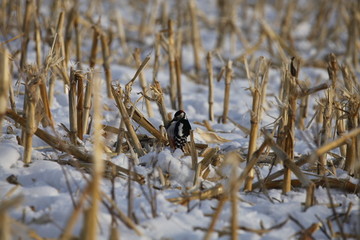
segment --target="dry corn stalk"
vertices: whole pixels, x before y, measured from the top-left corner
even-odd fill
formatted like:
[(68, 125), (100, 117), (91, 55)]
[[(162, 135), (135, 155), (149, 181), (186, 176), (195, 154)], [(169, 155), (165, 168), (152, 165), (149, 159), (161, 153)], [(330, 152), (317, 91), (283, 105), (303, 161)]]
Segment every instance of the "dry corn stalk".
[(39, 22), (38, 18), (36, 18), (34, 19), (35, 25), (35, 35), (36, 59), (37, 66), (40, 68), (42, 61), (42, 54), (41, 49), (42, 45), (41, 38), (41, 32), (39, 24)]
[[(259, 124), (259, 114), (260, 104), (259, 106), (260, 100), (260, 96), (259, 89), (255, 88), (256, 89), (252, 89), (253, 102), (251, 116), (251, 125), (249, 141), (248, 156), (247, 158), (249, 162), (252, 157), (253, 154), (256, 150), (256, 144), (258, 136)], [(247, 177), (244, 190), (248, 191), (252, 191), (252, 184), (254, 176), (254, 171), (252, 168)]]
[(220, 197), (219, 201), (213, 216), (211, 220), (211, 222), (209, 226), (207, 232), (206, 230), (206, 235), (204, 236), (204, 240), (209, 240), (213, 231), (214, 231), (215, 226), (216, 222), (217, 221), (225, 203), (226, 203), (226, 198), (222, 197)]
[(115, 99), (116, 103), (126, 127), (129, 133), (129, 137), (131, 141), (131, 143), (135, 148), (136, 153), (140, 156), (143, 156), (145, 153), (143, 149), (132, 125), (131, 122), (130, 118), (123, 101), (124, 97), (123, 96), (123, 92), (120, 86), (119, 86), (117, 90), (112, 86), (112, 92)]
[(26, 64), (27, 58), (27, 49), (30, 38), (29, 33), (30, 35), (30, 26), (33, 13), (33, 0), (26, 0), (25, 15), (23, 19), (23, 23), (22, 30), (24, 34), (22, 41), (21, 51), (20, 68), (23, 70)]
[(90, 185), (88, 185), (82, 192), (80, 196), (77, 204), (76, 204), (74, 209), (69, 218), (67, 219), (66, 224), (63, 231), (61, 237), (58, 239), (63, 240), (67, 240), (71, 239), (71, 234), (75, 225), (80, 214), (87, 196), (89, 193)]
[(202, 47), (200, 33), (197, 20), (197, 9), (196, 4), (194, 0), (188, 0), (188, 5), (191, 23), (191, 36), (193, 49), (195, 70), (196, 74), (199, 74), (201, 69), (201, 64), (199, 52), (200, 51)]
[(225, 160), (232, 168), (229, 178), (229, 187), (228, 191), (229, 197), (231, 204), (231, 211), (232, 213), (230, 217), (231, 239), (234, 240), (238, 239), (238, 235), (237, 231), (238, 225), (238, 198), (237, 194), (239, 189), (238, 188), (238, 180), (237, 178), (238, 174), (237, 170), (240, 162), (242, 160), (239, 154), (234, 153), (230, 153), (226, 155)]
[[(280, 91), (279, 95), (279, 99), (281, 103), (279, 105), (279, 110), (281, 113), (281, 117), (277, 131), (277, 145), (279, 145), (283, 150), (284, 148), (285, 132), (285, 128), (288, 123), (288, 115), (287, 113), (288, 109), (288, 105), (286, 104), (288, 101), (290, 84), (287, 80), (287, 74), (286, 65), (284, 64), (282, 65), (281, 80)], [(276, 161), (277, 163), (280, 161)]]
[(121, 15), (121, 11), (116, 11), (115, 13), (116, 23), (117, 31), (119, 35), (120, 42), (123, 52), (123, 54), (125, 57), (129, 55), (129, 48), (127, 44), (126, 37), (123, 20)]
[(160, 84), (158, 81), (154, 80), (154, 84), (151, 87), (153, 91), (153, 95), (156, 100), (159, 110), (161, 116), (165, 127), (169, 121), (165, 103), (164, 99), (164, 95)]
[[(90, 163), (92, 162), (92, 155), (73, 145), (68, 143), (63, 140), (51, 135), (38, 127), (34, 134), (55, 149), (70, 154), (81, 161), (81, 162)], [(109, 161), (104, 160), (105, 164), (111, 169), (115, 168), (116, 171), (127, 175), (133, 178), (133, 180), (139, 182), (140, 184), (144, 184), (144, 177), (141, 175), (134, 172), (130, 172), (126, 169), (116, 165)], [(27, 123), (26, 119), (21, 117), (12, 110), (8, 109), (6, 113), (7, 117), (13, 119), (17, 123), (18, 123), (23, 127), (25, 127)]]
[(5, 29), (6, 25), (6, 21), (8, 18), (8, 14), (7, 5), (9, 4), (9, 0), (4, 0), (1, 2), (0, 11), (0, 27), (1, 29)]
[(69, 101), (69, 113), (70, 133), (70, 139), (71, 143), (76, 145), (77, 143), (77, 135), (78, 131), (77, 118), (78, 117), (76, 108), (77, 104), (77, 95), (76, 97), (77, 89), (77, 80), (78, 80), (75, 76), (75, 71), (72, 67), (70, 70), (70, 87), (68, 95)]
[[(10, 106), (12, 110), (16, 111), (15, 95), (14, 91), (13, 86), (12, 84), (9, 84), (9, 96)], [(12, 70), (13, 72), (12, 67), (10, 63), (9, 70), (10, 72), (8, 76), (9, 76), (9, 82), (12, 83)]]
[(184, 109), (183, 105), (182, 96), (182, 89), (181, 72), (181, 68), (180, 57), (178, 56), (177, 55), (175, 59), (176, 77), (176, 84), (178, 105), (178, 109)]
[[(285, 167), (284, 168), (284, 174), (285, 174), (290, 170), (294, 173), (301, 182), (303, 186), (307, 188), (307, 193), (305, 202), (305, 206), (308, 207), (312, 206), (314, 203), (314, 187), (315, 187), (311, 180), (303, 173), (299, 167), (295, 164), (293, 159), (283, 150), (278, 146), (276, 144), (270, 136), (265, 133), (266, 138), (271, 148), (279, 157), (283, 162)], [(291, 177), (290, 180), (284, 177), (283, 190), (284, 192), (284, 186), (286, 186), (289, 184), (290, 188), (291, 186)], [(290, 183), (286, 182), (284, 181), (289, 181), (290, 181)]]
[(192, 129), (190, 132), (190, 151), (192, 162), (192, 168), (194, 171), (197, 167), (198, 163), (198, 157), (195, 145), (194, 137), (194, 133)]
[(79, 69), (82, 69), (81, 64), (82, 59), (81, 54), (81, 37), (79, 27), (79, 15), (77, 11), (75, 14), (76, 16), (74, 18), (74, 29), (75, 33), (76, 49), (76, 60), (79, 65)]
[(206, 152), (204, 156), (203, 154), (203, 158), (200, 163), (201, 163), (201, 172), (208, 168), (208, 167), (213, 161), (217, 154), (217, 152), (220, 150), (217, 148), (209, 148), (205, 150)]
[(128, 113), (131, 118), (155, 137), (161, 142), (165, 143), (167, 140), (161, 133), (160, 131), (155, 128), (152, 124), (135, 106), (131, 106), (130, 108), (127, 108)]
[(299, 115), (300, 115), (298, 119), (298, 128), (302, 130), (305, 130), (305, 120), (307, 117), (307, 111), (308, 105), (309, 95), (306, 96), (302, 98), (301, 99), (300, 107), (299, 111)]
[(350, 2), (351, 6), (350, 14), (351, 14), (350, 18), (350, 22), (347, 24), (348, 28), (348, 39), (346, 51), (346, 57), (350, 59), (351, 59), (353, 65), (358, 72), (359, 70), (359, 46), (357, 42), (358, 42), (359, 36), (360, 35), (358, 27), (360, 22), (358, 15), (360, 7), (358, 2), (354, 1), (356, 2)]
[[(268, 79), (268, 72), (269, 64), (265, 58), (261, 57), (258, 61), (258, 68), (255, 75), (254, 84), (251, 88), (252, 97), (253, 97), (251, 116), (251, 125), (249, 141), (249, 146), (247, 160), (249, 162), (257, 147), (257, 143), (259, 128), (260, 121), (262, 113), (262, 107), (265, 100), (266, 94), (266, 90)], [(252, 191), (252, 186), (254, 175), (254, 171), (252, 168), (246, 179), (244, 190), (248, 191)]]
[(214, 99), (213, 74), (212, 57), (212, 53), (210, 52), (208, 52), (207, 57), (207, 65), (206, 63), (208, 74), (208, 81), (209, 91), (208, 99), (209, 107), (209, 120), (212, 121), (214, 120), (214, 112), (213, 107)]
[[(11, 219), (7, 212), (4, 210), (0, 212), (0, 220), (2, 224), (1, 223), (0, 230), (0, 238), (4, 240), (11, 240), (13, 236), (12, 237), (11, 230)], [(4, 204), (3, 202), (2, 204)]]
[(67, 73), (68, 71), (67, 63), (65, 61), (65, 50), (63, 33), (64, 17), (64, 12), (60, 12), (59, 16), (56, 30), (57, 36), (57, 43), (58, 55), (62, 58), (61, 65), (59, 68), (61, 74), (63, 78), (65, 83), (68, 85), (70, 84), (70, 80)]
[(157, 33), (155, 37), (154, 44), (155, 54), (153, 66), (153, 81), (156, 81), (158, 73), (159, 73), (160, 63), (161, 51), (160, 47), (161, 43), (161, 33)]
[(164, 125), (166, 126), (168, 121), (167, 116), (166, 106), (164, 101), (164, 97), (161, 85), (160, 84), (157, 80), (157, 76), (160, 66), (160, 46), (161, 36), (159, 32), (157, 35), (156, 33), (155, 46), (155, 55), (153, 67), (153, 84), (151, 85), (152, 95), (154, 99), (155, 99), (159, 109), (160, 114), (162, 118)]
[[(359, 126), (359, 120), (360, 116), (359, 112), (360, 106), (360, 102), (359, 93), (360, 87), (358, 83), (355, 78), (353, 73), (350, 73), (350, 69), (346, 65), (342, 67), (342, 74), (344, 79), (345, 85), (347, 92), (346, 96), (347, 102), (346, 106), (347, 116), (347, 126), (349, 130), (357, 129)], [(360, 136), (354, 136), (347, 144), (346, 153), (345, 168), (349, 173), (351, 175), (356, 175), (360, 174), (360, 161), (359, 163), (360, 155)]]
[(17, 222), (15, 221), (8, 215), (9, 209), (10, 209), (18, 206), (23, 200), (23, 196), (19, 195), (11, 199), (3, 198), (0, 202), (0, 222), (2, 223), (0, 226), (0, 239), (5, 240), (10, 240), (14, 238), (15, 236), (13, 235), (16, 235), (12, 229), (15, 226), (10, 226), (16, 223), (16, 227), (22, 226)]
[(35, 71), (36, 71), (33, 67), (29, 66), (27, 79), (26, 86), (26, 102), (25, 113), (27, 121), (26, 122), (25, 132), (24, 145), (24, 163), (27, 164), (31, 163), (32, 144), (33, 135), (37, 128), (37, 123), (35, 117), (35, 110), (39, 97), (38, 87), (40, 82), (40, 80), (37, 75)]
[(227, 118), (229, 110), (230, 96), (230, 88), (232, 77), (233, 70), (232, 69), (232, 62), (230, 59), (227, 63), (225, 70), (225, 82), (224, 99), (224, 103), (222, 121), (223, 123), (227, 123)]
[[(52, 66), (52, 62), (55, 58), (56, 54), (55, 48), (57, 41), (57, 34), (55, 34), (52, 44), (51, 48), (49, 51), (45, 61), (45, 67), (44, 72), (47, 73)], [(50, 76), (48, 88), (48, 92), (47, 94), (48, 96), (49, 106), (51, 106), (53, 102), (54, 97), (55, 85), (55, 75), (54, 74), (50, 75)]]
[[(147, 96), (147, 93), (148, 89), (146, 80), (144, 75), (141, 71), (139, 75), (140, 84), (143, 92), (144, 97), (145, 96)], [(145, 98), (145, 103), (147, 111), (149, 117), (153, 117), (154, 116), (153, 109), (151, 105), (151, 103), (149, 99)], [(140, 57), (140, 49), (138, 48), (136, 48), (134, 53), (133, 54), (137, 67), (138, 68), (140, 68), (141, 64)]]
[[(8, 50), (4, 48), (0, 45), (0, 129), (2, 128), (2, 122), (6, 112), (8, 100), (9, 88), (11, 83), (10, 80), (10, 69), (9, 58), (9, 54)], [(1, 135), (1, 131), (0, 130), (0, 135)]]
[[(302, 166), (306, 163), (314, 163), (317, 159), (317, 158), (325, 153), (329, 152), (329, 151), (338, 147), (344, 144), (350, 139), (351, 139), (360, 135), (360, 128), (357, 128), (330, 142), (324, 145), (317, 149), (309, 156), (304, 156), (299, 160), (295, 163), (298, 167)], [(286, 169), (283, 169), (279, 171), (270, 175), (267, 179), (267, 181), (271, 181), (279, 177), (285, 173)], [(254, 188), (260, 187), (260, 183), (258, 182), (253, 185), (253, 189)], [(283, 181), (281, 181), (281, 182), (283, 186)]]
[[(290, 66), (290, 71), (286, 70), (286, 81), (288, 81), (289, 87), (289, 93), (288, 91), (289, 96), (287, 98), (288, 102), (287, 117), (287, 123), (285, 126), (285, 131), (284, 142), (282, 147), (288, 156), (290, 161), (294, 161), (294, 143), (295, 129), (296, 107), (296, 101), (298, 96), (297, 88), (299, 69), (299, 63), (297, 69), (295, 69), (294, 65), (294, 58), (292, 58)], [(286, 165), (284, 166), (285, 170), (284, 178), (283, 193), (285, 194), (291, 190), (291, 169)]]
[(210, 199), (216, 197), (223, 196), (224, 192), (225, 192), (224, 187), (222, 184), (219, 184), (209, 189), (202, 191), (195, 191), (190, 194), (192, 195), (181, 197), (172, 198), (166, 199), (170, 202), (178, 204), (185, 204), (192, 200), (196, 200), (197, 199), (201, 200)]
[(97, 239), (98, 226), (97, 223), (98, 218), (99, 206), (101, 201), (100, 186), (102, 176), (104, 169), (104, 165), (102, 157), (103, 153), (102, 123), (101, 125), (102, 117), (101, 90), (100, 79), (95, 79), (95, 85), (93, 94), (94, 98), (94, 122), (93, 145), (93, 168), (92, 181), (90, 182), (90, 186), (91, 206), (88, 210), (88, 215), (85, 221), (85, 226), (84, 231), (85, 235), (85, 239), (93, 240)]
[(93, 76), (93, 72), (89, 72), (88, 74), (87, 72), (87, 80), (85, 89), (84, 104), (83, 109), (83, 114), (82, 121), (83, 131), (82, 131), (84, 134), (88, 132), (89, 128), (88, 124), (90, 115), (91, 102), (92, 96), (92, 92)]
[[(142, 236), (143, 234), (137, 227), (135, 223), (122, 212), (114, 201), (107, 196), (107, 195), (102, 192), (102, 197), (109, 202), (111, 206), (115, 213), (116, 217), (120, 219), (128, 228), (134, 230), (134, 231), (138, 236)], [(102, 202), (104, 203), (105, 201), (103, 200)]]
[(297, 6), (297, 2), (295, 1), (289, 1), (286, 6), (286, 10), (283, 18), (281, 24), (280, 33), (280, 37), (291, 44), (292, 49), (293, 47), (293, 39), (291, 35), (292, 26), (293, 26), (292, 20), (294, 12)]
[(96, 63), (97, 46), (99, 33), (98, 34), (98, 30), (96, 26), (94, 26), (93, 29), (93, 34), (92, 45), (90, 54), (89, 63), (90, 68), (94, 68)]
[(169, 63), (170, 83), (170, 97), (171, 105), (172, 109), (177, 109), (176, 100), (176, 75), (175, 56), (176, 54), (174, 34), (173, 27), (173, 21), (169, 19), (168, 24), (168, 45)]
[(65, 64), (67, 64), (69, 63), (71, 47), (71, 41), (73, 26), (77, 14), (76, 11), (77, 6), (74, 3), (74, 5), (67, 15), (67, 22), (65, 30), (64, 45), (65, 54), (64, 58)]
[(84, 80), (83, 82), (84, 76), (78, 71), (77, 70), (74, 74), (74, 77), (76, 81), (77, 85), (77, 104), (76, 102), (77, 116), (76, 118), (77, 122), (77, 137), (82, 140), (83, 140), (84, 130), (83, 122), (84, 104)]
[[(345, 144), (350, 139), (357, 138), (360, 134), (360, 128), (356, 128), (351, 131), (346, 133), (334, 140), (322, 146), (317, 149), (309, 156), (304, 156), (298, 161), (295, 164), (299, 167), (303, 165), (308, 162), (313, 163), (317, 160), (317, 158), (325, 153), (329, 152), (329, 151)], [(285, 173), (285, 169), (284, 169), (270, 175), (267, 179), (267, 181), (271, 181), (279, 177)], [(258, 183), (253, 184), (253, 188), (255, 188), (260, 187), (260, 183), (256, 182)], [(283, 181), (280, 182), (283, 184)]]
[(157, 33), (155, 37), (154, 45), (155, 53), (154, 61), (153, 66), (153, 79), (151, 79), (155, 82), (156, 81), (160, 66), (160, 61), (161, 53), (160, 49), (161, 35), (160, 33)]
[(107, 88), (107, 96), (110, 98), (112, 98), (111, 88), (112, 76), (110, 66), (110, 52), (108, 44), (109, 44), (108, 41), (107, 35), (106, 37), (104, 33), (102, 34), (101, 35), (101, 42), (103, 58), (103, 64), (105, 75), (106, 84)]
[(264, 32), (268, 38), (272, 40), (272, 42), (277, 43), (278, 49), (279, 54), (282, 61), (285, 62), (287, 58), (286, 59), (286, 55), (284, 51), (285, 49), (290, 55), (294, 56), (298, 56), (298, 55), (295, 50), (288, 45), (286, 40), (285, 40), (278, 35), (265, 20), (259, 17), (257, 17), (257, 19), (261, 25)]
[[(321, 132), (321, 142), (320, 140), (321, 145), (322, 145), (328, 141), (331, 137), (331, 133), (333, 109), (333, 105), (335, 96), (335, 92), (337, 77), (337, 70), (338, 68), (336, 58), (334, 54), (330, 54), (329, 64), (328, 69), (329, 77), (332, 82), (331, 87), (327, 90), (325, 104), (323, 114), (323, 124)], [(326, 172), (327, 160), (327, 154), (325, 154), (319, 157), (319, 174), (323, 176)]]
[[(342, 136), (346, 131), (345, 119), (342, 118), (342, 113), (344, 112), (344, 108), (341, 103), (337, 101), (335, 104), (336, 124), (336, 131), (338, 136)], [(346, 156), (346, 145), (342, 145), (341, 147), (340, 145), (340, 150), (341, 156), (345, 158)]]
[[(338, 189), (350, 193), (359, 193), (360, 191), (356, 184), (352, 183), (346, 179), (327, 178), (328, 183), (329, 181), (330, 188)], [(275, 180), (271, 181), (267, 181), (264, 186), (269, 189), (281, 189), (283, 184), (283, 180)], [(321, 187), (325, 186), (325, 177), (321, 177), (323, 178), (312, 179), (313, 184), (317, 187)], [(291, 184), (293, 187), (298, 188), (302, 187), (303, 185), (301, 181), (297, 179), (292, 179)], [(256, 183), (254, 185), (254, 190), (256, 185), (258, 188), (260, 184)]]

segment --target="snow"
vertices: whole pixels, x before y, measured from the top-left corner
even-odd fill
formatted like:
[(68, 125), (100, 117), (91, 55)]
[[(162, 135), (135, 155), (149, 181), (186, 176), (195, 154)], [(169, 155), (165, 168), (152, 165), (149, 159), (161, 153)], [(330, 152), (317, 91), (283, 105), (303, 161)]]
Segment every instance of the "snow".
[[(65, 164), (73, 158), (67, 154), (43, 147), (48, 145), (38, 138), (34, 137), (32, 157), (32, 163), (25, 167), (22, 161), (24, 148), (18, 144), (16, 137), (21, 135), (21, 128), (16, 128), (11, 120), (5, 119), (0, 138), (0, 202), (19, 196), (23, 196), (23, 203), (9, 211), (9, 215), (44, 238), (58, 238), (61, 234), (74, 210), (74, 206), (80, 198), (91, 177), (85, 170)], [(118, 230), (122, 239), (172, 239), (176, 240), (203, 239), (206, 232), (200, 229), (208, 229), (215, 210), (219, 203), (218, 199), (192, 200), (185, 205), (170, 202), (169, 199), (189, 195), (194, 191), (193, 185), (195, 173), (193, 169), (191, 156), (185, 156), (181, 150), (172, 151), (169, 147), (161, 149), (152, 149), (145, 155), (139, 158), (139, 165), (135, 166), (136, 172), (144, 176), (146, 181), (144, 186), (132, 181), (134, 201), (134, 215), (139, 229), (143, 236), (139, 236), (118, 220)], [(247, 193), (242, 190), (238, 192), (238, 222), (240, 226), (253, 229), (270, 228), (285, 221), (284, 226), (260, 235), (249, 231), (239, 230), (239, 239), (296, 239), (301, 229), (289, 216), (302, 224), (305, 229), (316, 223), (331, 219), (335, 232), (340, 232), (333, 215), (326, 188), (320, 187), (315, 190), (316, 204), (308, 209), (304, 208), (306, 193), (304, 188), (293, 188), (291, 192), (283, 195), (280, 189), (270, 189), (267, 194), (256, 191)], [(208, 119), (208, 86), (195, 83), (183, 73), (182, 84), (184, 109), (193, 128), (207, 131), (203, 126), (196, 124)], [(236, 74), (231, 84), (229, 117), (249, 129), (252, 100), (249, 90), (249, 81), (235, 68)], [(210, 125), (220, 137), (230, 140), (230, 142), (208, 144), (212, 147), (218, 147), (222, 153), (236, 152), (246, 154), (249, 142), (248, 136), (231, 123), (224, 124), (213, 121)], [(347, 212), (349, 204), (353, 204), (344, 227), (344, 232), (348, 233), (359, 234), (359, 195), (340, 190), (330, 189), (331, 195), (338, 215), (343, 215)], [(57, 125), (61, 123), (69, 127), (68, 97), (64, 92), (64, 84), (57, 80), (54, 100), (51, 109), (56, 125), (56, 132), (58, 136), (68, 141), (65, 131)], [(275, 99), (269, 94), (278, 95), (281, 75), (280, 69), (274, 67), (269, 71), (268, 102), (262, 119), (261, 126), (271, 125), (279, 114)], [(211, 239), (229, 239), (229, 235), (222, 235), (221, 232), (230, 232), (231, 202), (227, 200), (216, 223)], [(114, 181), (115, 203), (120, 210), (127, 214), (128, 208), (128, 178), (117, 177)], [(114, 101), (106, 97), (105, 89), (101, 89), (103, 98), (103, 124), (119, 127), (120, 117)], [(235, 165), (225, 164), (219, 167), (211, 166), (209, 178), (223, 176), (219, 182), (212, 182), (201, 178), (202, 186), (208, 189), (220, 182), (228, 188), (228, 179)], [(296, 130), (295, 155), (311, 153), (316, 147), (315, 143), (308, 144), (307, 138), (314, 139), (314, 132), (310, 130), (300, 131)], [(135, 75), (136, 69), (118, 64), (114, 61), (111, 67), (114, 84), (126, 84)], [(100, 209), (98, 222), (99, 226), (98, 239), (109, 239), (112, 216), (103, 204)], [(312, 86), (328, 80), (327, 70), (303, 67), (300, 72), (300, 79), (309, 79)], [(214, 108), (216, 119), (223, 114), (224, 81), (214, 82)], [(202, 32), (203, 43), (204, 50), (212, 50), (217, 38), (214, 31), (206, 30)], [(117, 156), (105, 156), (113, 163), (126, 169), (130, 166), (130, 154), (121, 153)], [(191, 46), (183, 48), (183, 69), (193, 69), (193, 56)], [(300, 38), (311, 32), (311, 22), (301, 22), (296, 29), (299, 34), (293, 37)], [(167, 67), (163, 67), (158, 75), (158, 80), (164, 89), (169, 85), (169, 75)], [(313, 108), (322, 95), (321, 92), (310, 97), (307, 123), (315, 112)], [(304, 57), (315, 54), (310, 42), (303, 40), (296, 44), (299, 49), (305, 49)], [(340, 179), (346, 179), (355, 184), (359, 184), (359, 179), (352, 178), (343, 170), (337, 168), (336, 177)], [(149, 119), (155, 127), (163, 125), (156, 104), (152, 103), (156, 115)], [(107, 178), (101, 181), (101, 191), (110, 196), (112, 184)], [(268, 4), (265, 9), (266, 20), (271, 21), (276, 18), (276, 11)], [(126, 12), (127, 5), (122, 5), (122, 15), (129, 16), (128, 21), (137, 22), (136, 12)], [(83, 225), (84, 216), (81, 214), (72, 234), (79, 236)], [(138, 100), (141, 89), (135, 82), (131, 97), (134, 102)], [(92, 151), (91, 134), (85, 136), (83, 143), (87, 151)], [(160, 180), (160, 174), (169, 175), (169, 186), (162, 186)], [(312, 235), (314, 239), (327, 239), (326, 235), (320, 229)], [(266, 165), (258, 169), (263, 178), (269, 174), (270, 166)], [(116, 140), (116, 135), (110, 134), (104, 140), (111, 147)], [(215, 4), (209, 4), (204, 11), (215, 16)], [(247, 164), (243, 162), (237, 165), (237, 173), (239, 176)], [(152, 70), (146, 69), (144, 74), (149, 83), (152, 78)], [(146, 115), (145, 105), (142, 99), (136, 106)], [(18, 95), (16, 101), (17, 107), (22, 108), (23, 96)], [(195, 135), (196, 142), (204, 143), (199, 130)], [(17, 186), (6, 179), (10, 176), (15, 176), (18, 182)], [(166, 93), (166, 102), (168, 111), (174, 113), (170, 106), (169, 97)], [(155, 52), (146, 49), (144, 55), (150, 55), (152, 62)], [(35, 51), (30, 50), (29, 61), (36, 59)], [(214, 69), (222, 68), (221, 61), (214, 61)], [(282, 169), (282, 165), (275, 165), (272, 169), (272, 173)], [(110, 25), (105, 15), (102, 19), (102, 26)], [(148, 36), (144, 42), (151, 46), (153, 38)], [(7, 126), (14, 127), (14, 133), (6, 133)], [(139, 128), (137, 132), (149, 135), (146, 130)], [(104, 75), (101, 66), (97, 66), (97, 71)], [(46, 128), (47, 133), (54, 134), (52, 129)], [(258, 146), (263, 142), (261, 137), (258, 141)], [(155, 200), (155, 211), (151, 206)], [(264, 51), (265, 57), (270, 54)], [(204, 76), (203, 83), (207, 80)]]

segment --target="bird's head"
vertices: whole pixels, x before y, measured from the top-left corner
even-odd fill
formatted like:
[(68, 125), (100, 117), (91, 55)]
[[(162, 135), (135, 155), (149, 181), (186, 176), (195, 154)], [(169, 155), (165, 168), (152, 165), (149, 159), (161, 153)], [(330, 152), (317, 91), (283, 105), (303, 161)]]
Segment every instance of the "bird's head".
[(186, 113), (182, 110), (178, 110), (174, 115), (174, 120), (186, 119)]

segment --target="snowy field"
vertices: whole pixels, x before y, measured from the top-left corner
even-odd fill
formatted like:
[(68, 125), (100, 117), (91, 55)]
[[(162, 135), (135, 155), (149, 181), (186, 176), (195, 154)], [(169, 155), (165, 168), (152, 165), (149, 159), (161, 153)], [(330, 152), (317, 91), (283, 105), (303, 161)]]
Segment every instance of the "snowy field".
[[(112, 181), (108, 178), (101, 179), (101, 193), (114, 201), (120, 212), (129, 215), (129, 198), (132, 204), (131, 220), (135, 222), (137, 231), (127, 226), (111, 212), (118, 212), (101, 203), (98, 216), (98, 239), (110, 239), (111, 227), (115, 225), (120, 239), (172, 239), (177, 240), (204, 239), (220, 201), (219, 196), (201, 200), (196, 197), (182, 205), (175, 199), (185, 198), (194, 193), (222, 185), (226, 197), (230, 186), (230, 178), (232, 174), (240, 175), (245, 167), (250, 137), (232, 122), (222, 123), (225, 81), (216, 79), (221, 69), (229, 59), (234, 61), (233, 74), (230, 91), (229, 118), (250, 130), (252, 99), (250, 90), (251, 80), (247, 79), (244, 63), (235, 59), (245, 53), (244, 43), (238, 40), (232, 50), (230, 35), (225, 35), (224, 44), (218, 55), (213, 54), (214, 78), (214, 108), (215, 120), (209, 122), (213, 132), (209, 132), (202, 122), (208, 119), (209, 108), (206, 63), (206, 52), (214, 50), (218, 35), (215, 22), (218, 16), (216, 1), (199, 0), (195, 3), (201, 11), (199, 23), (202, 48), (200, 52), (201, 70), (196, 81), (190, 77), (195, 75), (193, 49), (189, 42), (182, 47), (182, 98), (184, 109), (192, 126), (196, 143), (217, 149), (222, 162), (216, 166), (210, 165), (207, 176), (199, 179), (199, 184), (194, 186), (195, 172), (192, 168), (192, 158), (180, 150), (172, 151), (169, 146), (147, 146), (145, 155), (138, 158), (133, 170), (144, 177), (145, 185), (131, 180), (130, 192), (128, 177), (124, 174)], [(0, 214), (5, 214), (2, 205), (20, 198), (20, 202), (6, 211), (12, 220), (10, 224), (13, 239), (60, 239), (91, 178), (87, 170), (90, 165), (76, 167), (68, 162), (76, 159), (69, 154), (55, 150), (39, 138), (34, 135), (31, 162), (27, 167), (23, 163), (24, 147), (17, 143), (23, 129), (8, 117), (4, 119), (0, 141)], [(331, 239), (335, 237), (360, 238), (359, 178), (351, 177), (342, 168), (336, 168), (334, 173), (328, 174), (329, 178), (345, 180), (358, 187), (352, 192), (347, 189), (333, 188), (327, 189), (325, 185), (315, 188), (315, 204), (305, 210), (306, 189), (296, 185), (286, 194), (282, 194), (282, 189), (272, 188), (262, 191), (258, 188), (251, 192), (244, 192), (243, 185), (237, 193), (237, 209), (238, 239)], [(320, 9), (306, 9), (307, 1), (299, 1), (293, 17), (292, 43), (303, 63), (299, 72), (299, 80), (308, 80), (310, 87), (329, 82), (327, 68), (313, 67), (311, 63), (326, 60), (329, 53), (334, 52), (339, 55), (346, 51), (348, 34), (346, 28), (336, 39), (329, 37), (322, 47), (314, 46), (315, 40), (308, 40)], [(149, 64), (142, 73), (150, 86), (153, 76), (154, 48), (155, 34), (163, 28), (157, 23), (153, 33), (147, 34), (141, 42), (134, 39), (138, 38), (135, 28), (139, 22), (139, 10), (126, 1), (122, 2), (80, 1), (79, 10), (81, 14), (88, 10), (87, 3), (97, 4), (91, 17), (94, 22), (101, 16), (100, 27), (117, 32), (109, 16), (118, 11), (129, 26), (127, 33), (130, 52), (136, 47), (141, 49), (141, 59), (150, 56)], [(281, 60), (278, 43), (273, 43), (273, 53), (269, 52), (268, 44), (265, 39), (259, 48), (247, 57), (249, 62), (262, 56), (271, 61), (266, 100), (260, 126), (272, 130), (280, 114), (278, 100), (281, 84)], [(256, 8), (256, 1), (246, 1), (246, 19), (242, 8), (238, 4), (237, 25), (248, 40), (249, 47), (255, 45), (260, 37), (261, 21), (265, 22), (278, 33), (280, 21), (277, 15), (286, 13), (285, 8), (277, 9), (273, 0), (264, 5), (262, 17)], [(69, 99), (62, 80), (58, 75), (51, 110), (56, 129), (39, 127), (50, 134), (69, 142), (68, 134), (60, 124), (69, 128)], [(111, 45), (111, 63), (112, 83), (124, 86), (132, 79), (137, 69), (133, 63), (127, 64), (121, 60), (124, 55), (119, 40), (114, 39)], [(94, 71), (101, 80), (101, 93), (103, 124), (118, 128), (121, 120), (115, 101), (107, 97), (101, 50)], [(315, 120), (304, 130), (295, 129), (294, 157), (310, 154), (318, 147), (315, 139), (321, 126)], [(231, 239), (231, 219), (234, 214), (232, 202), (225, 200), (209, 239)], [(173, 115), (176, 110), (171, 108), (168, 88), (169, 84), (169, 68), (165, 57), (167, 53), (162, 49), (162, 59), (157, 78), (165, 93), (166, 110)], [(18, 73), (18, 55), (14, 61), (13, 84), (17, 109), (22, 110), (24, 101), (24, 77)], [(127, 170), (133, 158), (129, 151), (118, 154), (104, 154), (103, 158)], [(311, 122), (324, 91), (320, 91), (309, 96), (306, 124)], [(145, 102), (138, 93), (143, 90), (136, 79), (131, 94), (131, 99), (142, 113), (147, 117)], [(84, 29), (83, 48), (84, 61), (81, 68), (88, 72), (88, 58), (91, 46), (91, 28)], [(261, 179), (284, 168), (282, 164), (272, 166), (271, 161), (265, 161), (256, 167)], [(82, 209), (71, 233), (80, 239), (85, 217)], [(156, 128), (163, 124), (158, 105), (151, 101), (155, 116), (148, 118)], [(118, 135), (107, 131), (103, 143), (114, 152)], [(85, 135), (80, 147), (91, 155), (93, 140), (93, 132)], [(28, 48), (28, 64), (36, 61), (35, 44), (31, 37)], [(6, 44), (12, 54), (22, 46), (19, 39)], [(311, 166), (307, 164), (301, 168), (310, 179), (317, 179), (316, 171), (310, 171)], [(329, 11), (329, 27), (336, 26), (337, 11)], [(240, 154), (242, 160), (237, 162), (225, 161), (230, 153)], [(133, 121), (137, 134), (152, 135)], [(49, 17), (49, 4), (44, 3), (39, 12)], [(340, 154), (338, 147), (327, 156), (330, 161)], [(216, 134), (220, 140), (215, 142), (208, 139), (204, 133)], [(176, 7), (171, 0), (168, 11), (175, 17)], [(150, 9), (157, 1), (144, 1), (144, 8)], [(0, 43), (16, 35), (10, 32), (8, 36), (0, 35)], [(70, 54), (70, 66), (77, 67), (75, 55)], [(44, 43), (43, 47), (44, 55), (49, 51), (50, 46)], [(290, 64), (291, 55), (286, 52), (286, 65)], [(257, 142), (258, 147), (263, 143), (264, 137), (260, 136)], [(83, 208), (87, 208), (91, 201), (86, 198)], [(161, 178), (164, 174), (167, 178), (164, 186)], [(339, 64), (344, 61), (345, 57), (338, 57)], [(204, 18), (209, 20), (210, 27), (205, 24)], [(355, 76), (360, 79), (359, 71), (355, 71)], [(66, 3), (64, 8), (69, 9), (70, 3)], [(259, 181), (255, 173), (254, 183)], [(190, 27), (184, 23), (183, 29)], [(199, 154), (198, 161), (204, 159)]]

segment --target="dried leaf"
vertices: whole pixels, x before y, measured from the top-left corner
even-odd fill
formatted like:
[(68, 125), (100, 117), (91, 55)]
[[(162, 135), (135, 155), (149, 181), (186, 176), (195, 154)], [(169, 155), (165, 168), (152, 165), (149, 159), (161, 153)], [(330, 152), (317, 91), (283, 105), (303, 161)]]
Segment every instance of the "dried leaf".
[(195, 129), (196, 133), (200, 135), (200, 136), (205, 142), (210, 143), (223, 143), (230, 142), (230, 140), (220, 137), (220, 136), (213, 132), (206, 132), (198, 128)]

